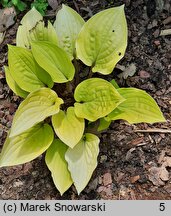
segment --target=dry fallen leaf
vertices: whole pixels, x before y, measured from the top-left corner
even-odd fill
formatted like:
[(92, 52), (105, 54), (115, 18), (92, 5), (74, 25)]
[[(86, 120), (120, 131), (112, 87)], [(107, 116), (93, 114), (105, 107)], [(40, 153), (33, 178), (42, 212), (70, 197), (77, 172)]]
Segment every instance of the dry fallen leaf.
[[(148, 175), (150, 182), (151, 180), (153, 184), (157, 186), (163, 185), (165, 184), (164, 181), (168, 181), (169, 179), (169, 173), (167, 169), (165, 168), (167, 167), (171, 167), (171, 157), (168, 156), (164, 157), (162, 156), (162, 158), (160, 158), (159, 162), (163, 164), (159, 167), (151, 167), (149, 170), (149, 175)], [(161, 154), (163, 155), (165, 153)]]
[(169, 173), (163, 165), (161, 168), (160, 166), (160, 176), (161, 180), (166, 181), (170, 180), (169, 179)]
[(12, 7), (8, 8), (0, 9), (0, 33), (4, 32), (8, 28), (15, 23), (14, 18), (16, 16), (16, 12), (14, 7)]
[(149, 179), (154, 185), (159, 186), (166, 184), (161, 180), (160, 176), (161, 172), (161, 168), (159, 167), (151, 167), (149, 170), (149, 174), (148, 175)]
[(133, 63), (131, 63), (131, 64), (127, 66), (123, 72), (118, 75), (119, 78), (127, 79), (128, 76), (133, 76), (136, 72), (136, 65)]

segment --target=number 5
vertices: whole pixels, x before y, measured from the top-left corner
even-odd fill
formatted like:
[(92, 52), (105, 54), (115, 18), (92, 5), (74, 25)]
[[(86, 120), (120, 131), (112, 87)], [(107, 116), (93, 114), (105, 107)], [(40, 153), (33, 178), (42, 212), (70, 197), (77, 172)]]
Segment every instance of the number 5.
[(165, 203), (160, 203), (159, 209), (160, 211), (164, 211), (165, 209)]

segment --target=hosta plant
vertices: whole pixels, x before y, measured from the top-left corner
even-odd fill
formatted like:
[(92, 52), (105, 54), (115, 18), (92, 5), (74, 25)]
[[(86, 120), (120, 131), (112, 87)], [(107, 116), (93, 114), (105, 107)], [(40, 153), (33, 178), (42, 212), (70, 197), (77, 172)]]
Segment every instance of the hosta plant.
[[(119, 88), (114, 80), (106, 81), (107, 75), (111, 73), (117, 63), (124, 55), (127, 44), (127, 26), (124, 11), (124, 6), (107, 9), (98, 13), (85, 22), (74, 10), (67, 6), (63, 5), (61, 10), (58, 11), (55, 21), (53, 25), (49, 22), (45, 24), (40, 13), (33, 8), (24, 16), (18, 29), (16, 41), (16, 46), (8, 45), (8, 66), (5, 67), (6, 79), (9, 86), (15, 94), (24, 98), (15, 114), (12, 125), (2, 150), (0, 157), (0, 167), (16, 165), (28, 162), (34, 159), (45, 152), (45, 159), (47, 166), (51, 172), (54, 183), (62, 195), (73, 183), (79, 195), (88, 183), (97, 165), (97, 159), (99, 151), (99, 141), (98, 134), (103, 130), (109, 127), (111, 121), (121, 119), (125, 120), (130, 123), (138, 123), (143, 122), (152, 123), (165, 121), (165, 120), (157, 104), (151, 96), (142, 90), (134, 88)], [(89, 74), (85, 75), (84, 70), (87, 70), (89, 67)]]

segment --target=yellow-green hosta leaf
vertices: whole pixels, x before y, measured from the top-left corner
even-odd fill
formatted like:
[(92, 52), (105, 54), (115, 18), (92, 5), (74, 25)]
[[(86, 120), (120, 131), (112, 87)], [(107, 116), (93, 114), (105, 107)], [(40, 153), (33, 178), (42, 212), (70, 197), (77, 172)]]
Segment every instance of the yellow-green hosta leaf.
[(99, 118), (101, 118), (107, 115), (113, 110), (122, 102), (125, 100), (118, 92), (114, 87), (112, 84), (107, 81), (100, 78), (92, 78), (84, 81), (77, 86), (75, 90), (74, 97), (77, 102), (74, 104), (75, 110), (75, 112), (78, 117), (87, 119), (90, 121), (95, 121)]
[(9, 69), (10, 68), (6, 66), (4, 67), (5, 69), (5, 74), (7, 83), (11, 90), (17, 95), (23, 98), (25, 98), (29, 93), (20, 88), (11, 75), (11, 73)]
[(25, 163), (30, 161), (34, 159), (40, 155), (47, 150), (50, 145), (53, 141), (54, 135), (52, 128), (48, 124), (44, 124), (40, 123), (21, 134), (17, 136), (9, 138), (9, 135), (7, 138), (3, 147), (2, 151), (0, 155), (0, 167), (7, 166), (11, 166)]
[(70, 58), (71, 59), (73, 59), (76, 54), (75, 53), (75, 43), (77, 36), (85, 22), (81, 16), (75, 11), (71, 8), (63, 4), (62, 7), (62, 9), (58, 11), (54, 25), (56, 32), (58, 36), (59, 42), (60, 47), (61, 47), (66, 51)]
[(9, 68), (12, 76), (15, 81), (18, 85), (19, 87), (28, 92), (31, 92), (46, 86), (46, 85), (51, 88), (53, 85), (52, 79), (51, 79), (50, 75), (39, 66), (34, 59), (32, 53), (27, 49), (20, 47), (19, 47), (8, 45), (9, 50), (8, 53), (8, 58)]
[(72, 148), (80, 141), (83, 135), (84, 131), (85, 123), (84, 125), (84, 120), (83, 118), (79, 118), (75, 115), (74, 108), (75, 107), (68, 107), (66, 114), (64, 111), (60, 110), (59, 113), (56, 114), (52, 116), (52, 123), (55, 131), (58, 137), (67, 145)]
[(64, 50), (53, 44), (48, 42), (36, 42), (32, 43), (32, 52), (34, 57), (39, 65), (49, 73), (52, 78), (53, 81), (59, 83), (64, 83), (72, 80), (74, 76), (75, 71), (74, 67), (71, 62), (68, 56), (65, 52)]
[(31, 29), (33, 29), (40, 20), (43, 20), (43, 18), (41, 14), (33, 7), (30, 11), (28, 11), (22, 19), (20, 23), (21, 24), (18, 29), (17, 31), (16, 42), (17, 46), (23, 47), (26, 48), (30, 48), (30, 41), (29, 34)]
[(111, 122), (112, 121), (108, 121), (104, 118), (101, 118), (100, 121), (97, 131), (101, 131), (105, 130), (110, 126)]
[(69, 171), (68, 169), (68, 165), (65, 159), (65, 154), (68, 148), (63, 142), (58, 139), (55, 139), (51, 145), (47, 150), (45, 160), (48, 167), (51, 172), (52, 177), (55, 185), (58, 190), (59, 190), (61, 195), (71, 186), (73, 182)]
[(122, 119), (127, 121), (130, 123), (139, 123), (143, 122), (150, 123), (160, 122), (164, 122), (165, 120), (161, 111), (154, 99), (148, 94), (144, 91), (139, 89), (133, 88), (121, 88), (116, 90), (118, 90), (118, 91), (126, 100), (122, 103), (115, 109), (106, 117), (106, 120), (115, 120)]
[(60, 106), (63, 102), (63, 100), (57, 96), (57, 94), (52, 90), (48, 88), (42, 88), (38, 90), (29, 94), (25, 100), (21, 103), (16, 112), (14, 117), (10, 135), (10, 137), (15, 136), (25, 131), (38, 123), (42, 121), (46, 118), (59, 112)]
[(97, 158), (99, 151), (99, 143), (100, 141), (98, 137), (92, 134), (88, 133), (87, 133), (77, 145), (72, 149), (73, 148), (68, 148), (68, 149), (65, 155), (65, 158), (68, 163), (68, 168), (71, 174), (72, 179), (77, 190), (78, 194), (85, 188), (89, 181), (91, 177), (93, 172), (95, 169), (97, 165)]
[(123, 5), (119, 7), (110, 8), (98, 13), (91, 18), (85, 23), (78, 36), (76, 43), (76, 50), (78, 58), (83, 61), (87, 65), (92, 67), (92, 72), (99, 72), (103, 74), (110, 74), (113, 70), (116, 64), (124, 55), (127, 44), (127, 25), (124, 12), (124, 7)]
[(55, 29), (52, 24), (48, 21), (48, 25), (46, 26), (44, 22), (42, 20), (38, 22), (34, 28), (30, 30), (30, 33), (28, 37), (29, 37), (30, 41), (30, 42), (37, 41), (48, 41), (56, 45), (58, 44), (58, 40), (57, 35)]
[(120, 88), (116, 81), (114, 80), (116, 79), (112, 79), (110, 82), (116, 89)]

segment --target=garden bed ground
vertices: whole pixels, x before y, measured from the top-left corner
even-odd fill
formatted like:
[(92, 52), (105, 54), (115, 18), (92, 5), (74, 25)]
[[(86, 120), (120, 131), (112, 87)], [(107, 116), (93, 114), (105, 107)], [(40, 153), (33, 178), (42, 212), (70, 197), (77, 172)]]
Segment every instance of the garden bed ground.
[[(23, 165), (5, 168), (0, 168), (0, 199), (87, 199), (171, 199), (171, 93), (171, 36), (160, 36), (161, 30), (171, 28), (171, 6), (169, 0), (164, 0), (164, 7), (155, 7), (154, 1), (132, 0), (116, 1), (98, 0), (92, 1), (76, 0), (74, 1), (57, 1), (66, 3), (76, 10), (87, 20), (91, 15), (103, 9), (125, 3), (125, 11), (128, 23), (129, 33), (128, 47), (125, 56), (114, 71), (110, 76), (116, 79), (121, 87), (130, 87), (128, 86), (139, 88), (145, 90), (155, 98), (163, 112), (167, 122), (158, 124), (150, 125), (146, 124), (130, 125), (123, 121), (115, 121), (108, 130), (103, 133), (101, 137), (100, 152), (98, 159), (98, 165), (88, 185), (78, 197), (74, 185), (61, 197), (54, 185), (49, 172), (45, 164), (43, 155), (31, 162)], [(6, 83), (3, 66), (7, 64), (7, 44), (15, 44), (15, 36), (22, 14), (17, 17), (16, 23), (7, 30), (4, 41), (0, 46), (0, 149), (2, 147), (16, 109), (21, 100), (10, 91)], [(132, 71), (136, 66), (136, 72), (133, 76), (129, 76), (125, 79), (123, 72), (123, 66), (128, 69), (131, 65)], [(157, 132), (148, 132), (150, 128), (156, 129)], [(136, 130), (144, 130), (140, 133)]]

